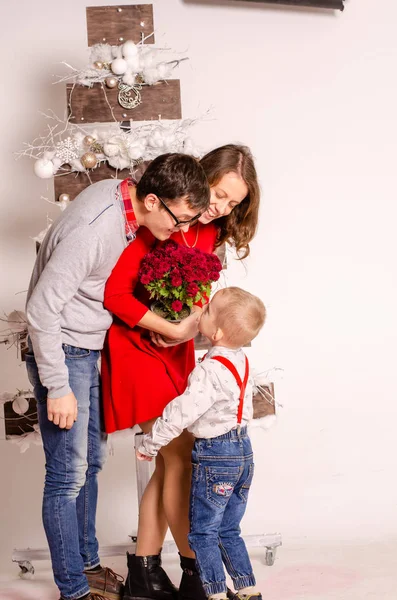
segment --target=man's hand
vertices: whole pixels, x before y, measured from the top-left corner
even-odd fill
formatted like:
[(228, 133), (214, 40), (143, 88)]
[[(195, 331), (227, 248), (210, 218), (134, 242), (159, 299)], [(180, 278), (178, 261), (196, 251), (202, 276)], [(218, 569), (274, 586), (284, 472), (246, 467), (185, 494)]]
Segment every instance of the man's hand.
[(153, 457), (143, 454), (137, 450), (136, 451), (136, 456), (139, 461), (152, 461)]
[(173, 324), (168, 337), (163, 336), (160, 334), (152, 332), (150, 334), (152, 342), (158, 346), (163, 347), (167, 347), (174, 346), (187, 341), (195, 337), (198, 332), (198, 324), (201, 317), (202, 311), (201, 307), (194, 306), (190, 315), (177, 324)]
[(47, 409), (48, 419), (60, 428), (63, 429), (71, 429), (77, 418), (78, 411), (76, 398), (72, 392), (62, 397), (53, 399), (49, 398), (47, 400)]

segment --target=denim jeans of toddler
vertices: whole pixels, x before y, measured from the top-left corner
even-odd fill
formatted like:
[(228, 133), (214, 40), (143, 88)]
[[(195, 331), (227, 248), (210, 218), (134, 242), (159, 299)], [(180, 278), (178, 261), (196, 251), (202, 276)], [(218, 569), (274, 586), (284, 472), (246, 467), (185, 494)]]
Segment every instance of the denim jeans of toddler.
[(61, 429), (47, 419), (47, 389), (42, 386), (31, 346), (26, 356), (26, 364), (29, 378), (37, 402), (39, 422), (46, 459), (46, 469), (43, 504), (43, 522), (50, 550), (55, 581), (64, 600), (74, 600), (90, 592), (88, 582), (83, 572), (85, 568), (91, 568), (100, 564), (98, 553), (95, 525), (98, 492), (97, 475), (103, 465), (106, 454), (106, 438), (101, 431), (100, 408), (100, 381), (98, 369), (99, 352), (63, 345), (65, 356), (65, 362), (69, 372), (69, 384), (78, 402), (78, 417), (71, 430)]
[(190, 524), (189, 545), (196, 554), (197, 567), (207, 596), (227, 591), (224, 564), (233, 581), (236, 590), (256, 584), (251, 564), (245, 544), (241, 536), (240, 523), (245, 511), (254, 469), (252, 447), (245, 427), (239, 432), (236, 428), (226, 434), (210, 439), (196, 439), (192, 455), (193, 468), (190, 507)]

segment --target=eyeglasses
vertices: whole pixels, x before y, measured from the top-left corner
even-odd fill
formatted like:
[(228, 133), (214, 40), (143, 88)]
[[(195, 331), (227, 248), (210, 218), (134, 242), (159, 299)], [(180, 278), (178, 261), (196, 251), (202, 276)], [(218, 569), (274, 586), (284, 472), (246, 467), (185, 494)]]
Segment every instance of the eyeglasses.
[(170, 216), (171, 216), (175, 223), (175, 227), (182, 227), (187, 225), (191, 225), (197, 222), (200, 217), (202, 213), (201, 212), (196, 215), (192, 218), (186, 221), (183, 221), (179, 220), (169, 208), (165, 202), (158, 195), (157, 197), (158, 199)]

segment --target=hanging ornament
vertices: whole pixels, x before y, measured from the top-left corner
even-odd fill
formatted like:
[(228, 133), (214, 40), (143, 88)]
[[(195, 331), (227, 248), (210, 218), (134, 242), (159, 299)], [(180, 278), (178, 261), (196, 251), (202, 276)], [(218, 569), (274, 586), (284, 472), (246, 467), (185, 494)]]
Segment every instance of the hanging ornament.
[(58, 202), (63, 203), (68, 203), (70, 200), (70, 195), (66, 193), (61, 193), (58, 198)]
[(85, 146), (89, 147), (94, 143), (95, 139), (93, 136), (89, 135), (88, 135), (83, 138), (83, 142)]
[(27, 399), (22, 396), (17, 396), (14, 400), (12, 404), (12, 408), (15, 413), (19, 415), (23, 415), (24, 414), (28, 411), (29, 407), (29, 403)]
[[(119, 82), (118, 89), (119, 89), (118, 100), (119, 104), (124, 108), (129, 109), (133, 109), (140, 105), (142, 101), (140, 91), (142, 88), (142, 84), (137, 84), (130, 86), (124, 83)], [(134, 96), (131, 95), (133, 92)]]
[(37, 159), (34, 165), (34, 173), (39, 177), (44, 179), (51, 178), (54, 174), (54, 166), (51, 160), (43, 159)]
[(27, 322), (25, 313), (21, 311), (14, 310), (6, 316), (8, 326), (12, 333), (21, 333), (25, 331), (27, 326)]
[(86, 152), (80, 159), (82, 164), (86, 169), (90, 169), (94, 168), (97, 164), (97, 160), (96, 155), (92, 152)]
[(111, 70), (117, 75), (121, 75), (125, 73), (128, 67), (127, 62), (122, 58), (118, 58), (114, 60), (113, 60), (111, 64)]
[(138, 53), (138, 49), (136, 45), (132, 40), (128, 40), (123, 44), (122, 49), (123, 56), (126, 58), (135, 57)]
[(56, 144), (56, 157), (61, 159), (62, 163), (69, 163), (69, 161), (78, 158), (78, 153), (76, 152), (77, 148), (75, 143), (70, 136)]
[(106, 86), (109, 88), (114, 88), (116, 87), (118, 83), (118, 79), (116, 77), (110, 76), (105, 79)]
[(95, 61), (93, 64), (94, 68), (98, 69), (99, 70), (103, 69), (104, 65), (103, 62), (99, 61)]

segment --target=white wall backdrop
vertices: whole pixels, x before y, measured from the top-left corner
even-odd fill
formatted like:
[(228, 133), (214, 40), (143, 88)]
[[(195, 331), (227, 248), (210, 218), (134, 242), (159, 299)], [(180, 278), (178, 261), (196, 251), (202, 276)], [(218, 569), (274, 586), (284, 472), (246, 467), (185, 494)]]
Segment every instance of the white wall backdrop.
[[(153, 0), (158, 41), (187, 54), (191, 61), (182, 63), (176, 76), (181, 78), (184, 117), (196, 117), (212, 107), (211, 118), (198, 124), (192, 134), (205, 150), (227, 142), (242, 142), (250, 146), (257, 160), (263, 195), (260, 228), (245, 268), (235, 263), (228, 270), (228, 281), (260, 295), (268, 307), (268, 323), (250, 350), (252, 364), (284, 367), (285, 375), (275, 389), (282, 404), (277, 425), (267, 433), (255, 431), (257, 474), (244, 527), (246, 532), (280, 531), (285, 543), (315, 543), (319, 539), (366, 540), (397, 537), (397, 505), (395, 424), (397, 420), (395, 364), (397, 339), (396, 228), (397, 49), (395, 0), (347, 0), (345, 13), (265, 7), (257, 3), (193, 0)], [(0, 312), (21, 308), (35, 256), (33, 237), (45, 226), (46, 215), (57, 216), (59, 210), (39, 198), (51, 195), (51, 185), (34, 177), (30, 160), (15, 161), (12, 155), (47, 126), (39, 111), (50, 108), (61, 115), (65, 107), (64, 87), (52, 85), (52, 74), (62, 72), (61, 61), (83, 66), (86, 55), (85, 1), (59, 3), (46, 0), (2, 4), (2, 54), (0, 221)], [(8, 562), (13, 547), (45, 546), (40, 511), (44, 464), (41, 448), (33, 447), (23, 456), (11, 442), (0, 441), (1, 570)], [(129, 440), (118, 440), (101, 477), (98, 529), (101, 543), (124, 542), (137, 523), (133, 452)], [(0, 392), (28, 385), (23, 366), (17, 364), (14, 350), (0, 346)], [(108, 0), (96, 0), (92, 4), (109, 4)]]

